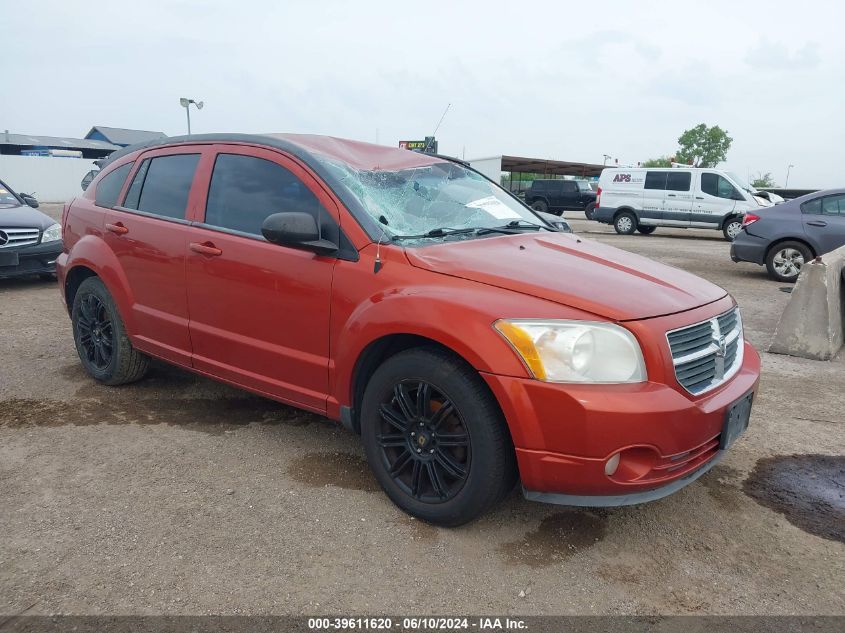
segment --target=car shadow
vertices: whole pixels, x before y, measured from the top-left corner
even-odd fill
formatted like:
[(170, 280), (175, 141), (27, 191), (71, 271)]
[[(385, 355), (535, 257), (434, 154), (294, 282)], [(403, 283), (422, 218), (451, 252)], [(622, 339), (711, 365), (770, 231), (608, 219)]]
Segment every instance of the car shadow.
[(57, 287), (57, 280), (54, 278), (48, 280), (35, 275), (31, 276), (27, 276), (8, 278), (0, 278), (0, 292), (8, 290), (13, 291), (31, 289), (41, 287)]

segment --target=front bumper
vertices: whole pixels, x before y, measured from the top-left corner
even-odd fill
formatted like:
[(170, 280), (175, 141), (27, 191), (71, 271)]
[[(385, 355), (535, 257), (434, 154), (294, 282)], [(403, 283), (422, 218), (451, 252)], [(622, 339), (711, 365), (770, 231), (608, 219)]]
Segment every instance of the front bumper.
[[(626, 385), (599, 385), (555, 384), (522, 378), (483, 374), (501, 405), (510, 427), (515, 446), (522, 484), (527, 498), (571, 505), (622, 505), (652, 500), (670, 494), (707, 471), (721, 456), (719, 441), (728, 407), (750, 392), (756, 392), (759, 383), (760, 359), (753, 347), (745, 341), (743, 365), (731, 380), (703, 396), (694, 397), (668, 385), (654, 382)], [(621, 453), (620, 465), (612, 476), (605, 475), (605, 464), (615, 453)]]
[(15, 265), (0, 265), (0, 279), (41, 274), (51, 274), (56, 272), (56, 260), (63, 250), (62, 241), (57, 241), (12, 249), (2, 249), (1, 253), (16, 253), (18, 261)]
[(731, 244), (730, 251), (730, 257), (735, 262), (750, 262), (760, 265), (764, 265), (766, 252), (769, 245), (769, 241), (750, 234), (744, 230), (739, 233)]

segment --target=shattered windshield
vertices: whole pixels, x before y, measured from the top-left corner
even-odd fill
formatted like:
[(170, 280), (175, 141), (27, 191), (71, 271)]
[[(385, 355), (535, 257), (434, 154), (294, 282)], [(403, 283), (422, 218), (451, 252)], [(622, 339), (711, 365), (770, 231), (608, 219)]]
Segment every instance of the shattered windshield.
[(341, 162), (326, 160), (327, 164), (358, 199), (366, 211), (381, 227), (388, 238), (404, 240), (403, 244), (421, 244), (448, 237), (464, 239), (490, 234), (485, 229), (507, 229), (500, 232), (515, 232), (519, 230), (551, 230), (534, 214), (502, 189), (475, 172), (453, 163), (445, 162), (399, 170), (359, 170)]

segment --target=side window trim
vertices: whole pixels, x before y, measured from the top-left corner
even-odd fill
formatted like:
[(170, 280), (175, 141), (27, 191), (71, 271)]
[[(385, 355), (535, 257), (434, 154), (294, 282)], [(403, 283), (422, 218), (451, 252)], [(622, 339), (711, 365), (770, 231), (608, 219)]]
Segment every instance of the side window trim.
[(192, 225), (191, 221), (185, 218), (175, 218), (168, 216), (147, 212), (135, 209), (128, 208), (121, 206), (116, 206), (111, 209), (124, 213), (146, 217), (163, 221), (186, 225)]

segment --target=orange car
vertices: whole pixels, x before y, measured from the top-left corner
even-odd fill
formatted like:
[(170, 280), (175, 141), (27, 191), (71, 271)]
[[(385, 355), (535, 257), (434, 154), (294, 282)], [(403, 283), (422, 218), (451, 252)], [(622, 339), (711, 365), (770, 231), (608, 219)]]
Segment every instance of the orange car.
[(82, 364), (93, 378), (113, 386), (141, 379), (151, 356), (291, 405), (328, 416), (361, 435), (369, 463), (388, 496), (402, 509), (424, 520), (443, 525), (461, 525), (489, 509), (520, 480), (527, 498), (571, 505), (619, 505), (666, 496), (706, 472), (747, 426), (759, 375), (759, 356), (744, 339), (738, 306), (723, 289), (687, 273), (556, 229), (513, 196), (460, 161), (352, 141), (303, 135), (206, 135), (167, 139), (117, 151), (83, 195), (66, 206), (63, 217), (64, 249), (57, 272)]

